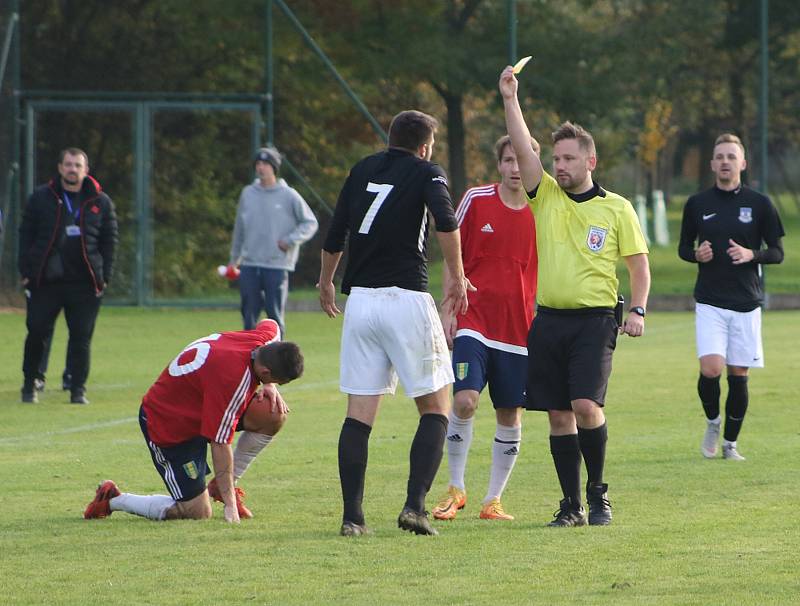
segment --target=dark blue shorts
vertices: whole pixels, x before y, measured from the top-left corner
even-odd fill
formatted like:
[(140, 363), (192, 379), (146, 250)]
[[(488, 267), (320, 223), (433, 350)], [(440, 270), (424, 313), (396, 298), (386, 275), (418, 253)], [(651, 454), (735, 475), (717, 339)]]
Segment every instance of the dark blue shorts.
[(475, 338), (467, 336), (460, 336), (455, 339), (452, 355), (453, 369), (455, 377), (454, 393), (464, 390), (473, 390), (481, 392), (488, 382), (490, 398), (495, 408), (517, 408), (525, 405), (525, 391), (527, 367), (527, 356), (491, 348)]
[(150, 452), (155, 467), (165, 484), (171, 496), (177, 501), (187, 501), (201, 494), (206, 488), (205, 476), (209, 473), (207, 462), (207, 454), (208, 440), (201, 436), (171, 447), (159, 447), (150, 440), (147, 428), (147, 420), (144, 410), (140, 406), (139, 421), (141, 430)]

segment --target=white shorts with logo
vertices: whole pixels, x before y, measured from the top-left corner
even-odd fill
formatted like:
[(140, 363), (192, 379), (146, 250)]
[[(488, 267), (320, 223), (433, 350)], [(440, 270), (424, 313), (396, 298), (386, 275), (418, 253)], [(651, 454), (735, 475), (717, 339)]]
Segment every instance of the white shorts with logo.
[(340, 372), (340, 391), (355, 395), (394, 394), (398, 377), (408, 397), (416, 397), (432, 393), (454, 382), (450, 357), (443, 329), (433, 299), (429, 293), (409, 290), (396, 287), (374, 288), (353, 287), (345, 308), (341, 347)]
[(764, 366), (764, 360), (761, 333), (761, 308), (759, 307), (749, 312), (739, 312), (704, 304), (696, 303), (696, 338), (698, 358), (714, 354), (725, 357), (727, 365), (734, 366), (760, 368)]

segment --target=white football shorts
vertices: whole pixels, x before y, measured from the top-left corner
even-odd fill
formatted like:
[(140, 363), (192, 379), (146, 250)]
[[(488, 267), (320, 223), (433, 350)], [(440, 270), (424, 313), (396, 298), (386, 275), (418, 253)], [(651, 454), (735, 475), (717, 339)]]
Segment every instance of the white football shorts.
[(727, 365), (754, 368), (764, 367), (764, 360), (761, 333), (761, 308), (759, 307), (749, 312), (739, 312), (704, 304), (696, 303), (696, 338), (698, 358), (708, 355), (716, 354), (724, 357)]
[(432, 393), (454, 382), (451, 360), (441, 322), (433, 299), (429, 293), (409, 290), (396, 287), (374, 288), (353, 287), (349, 296), (345, 310), (341, 346), (340, 369), (340, 390), (346, 394), (361, 395), (395, 394), (398, 377), (406, 394), (412, 398)]

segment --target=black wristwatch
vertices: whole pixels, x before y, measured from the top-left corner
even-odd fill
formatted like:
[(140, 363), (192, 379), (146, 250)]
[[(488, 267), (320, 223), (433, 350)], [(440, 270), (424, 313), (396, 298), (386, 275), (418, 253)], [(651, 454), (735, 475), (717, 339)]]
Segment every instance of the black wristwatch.
[(644, 308), (640, 306), (634, 306), (629, 309), (629, 312), (634, 313), (642, 317), (646, 317), (646, 312)]

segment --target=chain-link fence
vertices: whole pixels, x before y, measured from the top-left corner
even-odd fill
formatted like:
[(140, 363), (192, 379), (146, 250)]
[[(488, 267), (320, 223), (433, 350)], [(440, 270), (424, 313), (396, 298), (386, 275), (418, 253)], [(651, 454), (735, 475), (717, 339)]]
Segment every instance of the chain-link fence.
[(24, 168), (25, 192), (57, 175), (56, 166), (59, 150), (73, 145), (88, 152), (90, 173), (114, 201), (120, 226), (114, 276), (109, 288), (109, 302), (144, 304), (190, 301), (197, 303), (226, 303), (234, 301), (225, 283), (213, 272), (217, 264), (226, 263), (239, 188), (249, 180), (260, 117), (257, 103), (210, 102), (197, 100), (175, 101), (144, 100), (118, 97), (113, 100), (24, 100), (26, 140), (33, 145), (27, 153), (31, 160)]
[[(15, 3), (4, 3), (0, 11), (1, 34), (9, 41), (0, 99), (0, 192), (4, 223), (1, 292), (6, 304), (20, 305), (23, 299), (16, 272), (18, 228), (25, 201), (35, 187), (57, 176), (58, 152), (67, 147), (79, 147), (88, 153), (90, 172), (115, 203), (119, 222), (119, 238), (114, 273), (106, 301), (119, 304), (238, 305), (238, 290), (217, 275), (216, 266), (227, 263), (239, 191), (253, 179), (253, 150), (273, 136), (269, 93), (132, 92), (126, 93), (104, 90), (100, 80), (95, 91), (40, 89), (42, 79), (20, 77), (22, 59), (32, 52), (28, 45), (19, 50), (20, 21), (31, 28), (31, 14), (15, 15)], [(281, 175), (309, 201), (325, 231), (332, 203), (323, 200), (304, 178), (303, 158), (295, 160), (289, 152)], [(313, 285), (318, 267), (319, 237), (303, 248), (293, 284)]]

